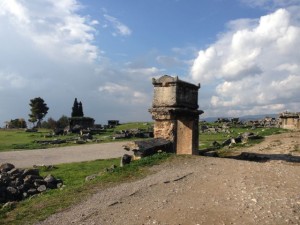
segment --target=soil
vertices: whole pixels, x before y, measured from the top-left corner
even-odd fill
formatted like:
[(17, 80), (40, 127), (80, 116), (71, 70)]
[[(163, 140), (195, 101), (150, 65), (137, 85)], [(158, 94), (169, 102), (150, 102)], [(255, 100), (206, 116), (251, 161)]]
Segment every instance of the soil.
[[(292, 132), (267, 137), (262, 143), (248, 148), (243, 148), (235, 152), (234, 158), (218, 158), (199, 156), (185, 156), (177, 157), (162, 164), (152, 167), (152, 174), (140, 180), (121, 184), (112, 188), (103, 189), (79, 204), (52, 216), (39, 224), (98, 224), (105, 225), (118, 224), (123, 225), (160, 224), (179, 225), (214, 224), (266, 224), (277, 225), (288, 224), (300, 224), (300, 132)], [(245, 156), (253, 155), (250, 157), (240, 157), (241, 152), (248, 152), (241, 154)], [(253, 157), (255, 153), (258, 157)]]

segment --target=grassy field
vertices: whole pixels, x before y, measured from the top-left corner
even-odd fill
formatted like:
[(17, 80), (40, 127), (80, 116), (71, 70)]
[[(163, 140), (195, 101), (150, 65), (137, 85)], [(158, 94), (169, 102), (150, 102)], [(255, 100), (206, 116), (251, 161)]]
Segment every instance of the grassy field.
[[(35, 142), (36, 140), (43, 141), (58, 139), (62, 140), (67, 139), (79, 137), (79, 134), (70, 134), (62, 136), (58, 136), (49, 138), (45, 137), (53, 130), (39, 129), (38, 132), (27, 132), (23, 129), (0, 129), (0, 152), (3, 151), (24, 150), (31, 149), (38, 149), (74, 145), (74, 143), (67, 143), (51, 145), (39, 144)], [(95, 140), (99, 140), (101, 142), (108, 142), (112, 141), (112, 134), (121, 130), (136, 129), (148, 130), (151, 129), (152, 123), (138, 122), (133, 123), (128, 123), (120, 125), (115, 128), (111, 129), (107, 129), (107, 130), (93, 136)]]
[[(99, 160), (87, 162), (64, 164), (58, 165), (57, 168), (50, 171), (42, 171), (40, 175), (45, 176), (51, 174), (56, 177), (63, 180), (65, 186), (61, 189), (47, 191), (33, 198), (17, 203), (15, 207), (5, 208), (0, 207), (0, 224), (6, 225), (15, 224), (28, 224), (32, 224), (46, 218), (50, 215), (65, 209), (71, 205), (80, 201), (103, 188), (111, 187), (119, 183), (127, 181), (127, 182), (145, 176), (149, 173), (148, 167), (166, 160), (172, 156), (170, 154), (162, 153), (153, 156), (144, 158), (138, 161), (135, 161), (124, 167), (118, 167), (111, 172), (104, 172), (105, 168), (109, 168), (113, 165), (118, 165), (120, 160), (120, 159)], [(85, 181), (86, 177), (93, 174), (101, 175), (90, 181)]]
[[(281, 132), (286, 132), (286, 130), (279, 128), (257, 128), (253, 130), (247, 127), (236, 127), (234, 128), (230, 128), (230, 133), (221, 133), (223, 132), (217, 133), (200, 133), (199, 138), (199, 149), (202, 150), (211, 147), (211, 144), (215, 141), (216, 141), (221, 144), (222, 144), (222, 142), (232, 137), (234, 138), (243, 133), (247, 132), (251, 132), (255, 134), (259, 135), (263, 137), (274, 134), (283, 133)], [(258, 141), (254, 141), (253, 143), (257, 142)]]
[[(75, 138), (79, 136), (76, 134), (71, 134), (63, 136), (58, 136), (50, 138), (44, 137), (51, 132), (51, 130), (41, 129), (35, 133), (28, 133), (21, 129), (17, 130), (18, 129), (12, 130), (0, 129), (0, 151), (9, 151), (18, 150), (35, 149), (46, 148), (75, 145), (73, 142), (64, 144), (46, 145), (36, 143), (35, 140), (41, 140), (66, 139)], [(210, 147), (213, 141), (219, 142), (220, 144), (227, 139), (231, 137), (236, 137), (240, 134), (246, 132), (252, 132), (258, 134), (262, 136), (266, 136), (275, 133), (284, 132), (284, 130), (279, 128), (258, 128), (254, 130), (244, 127), (236, 127), (230, 129), (230, 133), (201, 133), (199, 137), (199, 149), (201, 150)], [(145, 130), (146, 131), (151, 130), (153, 123), (145, 122), (134, 122), (122, 124), (112, 129), (108, 129), (100, 134), (94, 135), (95, 139), (101, 142), (111, 142), (113, 134), (122, 130), (137, 129)], [(220, 124), (208, 124), (211, 126), (217, 126)], [(121, 139), (114, 141), (123, 141)]]

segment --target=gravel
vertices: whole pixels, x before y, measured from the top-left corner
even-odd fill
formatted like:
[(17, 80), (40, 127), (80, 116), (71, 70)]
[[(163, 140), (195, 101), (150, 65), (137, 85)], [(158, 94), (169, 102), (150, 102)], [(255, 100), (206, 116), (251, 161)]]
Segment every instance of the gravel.
[(7, 162), (14, 164), (17, 168), (24, 168), (31, 167), (34, 165), (54, 165), (64, 163), (78, 162), (85, 161), (100, 159), (116, 158), (121, 156), (127, 153), (121, 146), (128, 142), (114, 142), (110, 143), (92, 144), (84, 145), (63, 147), (46, 149), (30, 150), (17, 151), (3, 152), (0, 153), (0, 165)]

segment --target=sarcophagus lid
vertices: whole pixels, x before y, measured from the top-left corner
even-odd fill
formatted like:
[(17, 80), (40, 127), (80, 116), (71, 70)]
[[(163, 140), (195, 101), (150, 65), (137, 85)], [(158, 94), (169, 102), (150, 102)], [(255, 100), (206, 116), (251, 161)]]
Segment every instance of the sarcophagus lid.
[(173, 77), (168, 75), (165, 75), (157, 79), (153, 78), (152, 82), (154, 86), (154, 94), (152, 108), (163, 107), (180, 107), (192, 109), (198, 109), (198, 91), (200, 87), (200, 84), (196, 85), (180, 80), (177, 76)]

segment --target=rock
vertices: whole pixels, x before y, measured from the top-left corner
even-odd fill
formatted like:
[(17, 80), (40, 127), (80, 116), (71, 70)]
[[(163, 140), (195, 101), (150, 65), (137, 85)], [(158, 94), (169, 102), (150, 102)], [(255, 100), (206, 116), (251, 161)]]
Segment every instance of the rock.
[(94, 175), (90, 175), (85, 178), (85, 181), (89, 181), (95, 179), (97, 176), (97, 174), (92, 174)]
[(48, 175), (44, 178), (44, 181), (48, 183), (52, 183), (56, 181), (55, 177), (50, 174)]
[(222, 146), (229, 146), (227, 145), (231, 144), (231, 138), (226, 140), (222, 143)]
[(42, 186), (40, 185), (45, 185), (48, 183), (42, 179), (36, 179), (34, 182), (34, 186), (37, 187)]
[(132, 160), (132, 156), (127, 154), (124, 154), (121, 158), (120, 167), (123, 167), (125, 165), (130, 164), (131, 160)]
[(16, 207), (17, 203), (16, 201), (12, 201), (5, 203), (2, 207), (2, 209), (12, 209)]
[(31, 184), (29, 183), (33, 184), (34, 182), (34, 180), (40, 179), (44, 179), (40, 176), (34, 175), (27, 175), (24, 179), (24, 183), (27, 183)]
[(7, 172), (13, 169), (14, 168), (16, 167), (12, 164), (8, 163), (5, 163), (1, 165), (0, 168), (0, 172), (2, 173), (3, 172)]
[(159, 151), (168, 152), (172, 152), (173, 150), (172, 143), (171, 141), (160, 138), (153, 138), (151, 139), (138, 141), (134, 141), (130, 142), (123, 146), (124, 149), (128, 151), (133, 151), (134, 153), (135, 158), (140, 158), (148, 156), (155, 154)]
[(28, 175), (32, 175), (39, 176), (39, 170), (37, 169), (26, 169), (24, 170), (22, 175), (24, 176), (22, 177), (26, 177)]
[(35, 188), (30, 188), (27, 192), (28, 195), (33, 195), (38, 193), (38, 190)]
[(42, 192), (46, 191), (47, 189), (46, 185), (42, 185), (38, 187), (37, 190), (37, 191)]
[(57, 183), (56, 187), (57, 185), (57, 188), (61, 188), (63, 185), (63, 181), (61, 179), (57, 179), (56, 181)]
[(218, 157), (218, 153), (215, 151), (210, 151), (206, 152), (202, 154), (203, 156), (214, 157)]
[(8, 175), (11, 176), (17, 174), (19, 174), (21, 170), (17, 168), (14, 168), (8, 171), (7, 172)]

